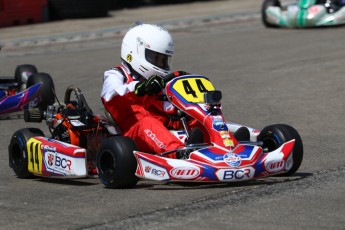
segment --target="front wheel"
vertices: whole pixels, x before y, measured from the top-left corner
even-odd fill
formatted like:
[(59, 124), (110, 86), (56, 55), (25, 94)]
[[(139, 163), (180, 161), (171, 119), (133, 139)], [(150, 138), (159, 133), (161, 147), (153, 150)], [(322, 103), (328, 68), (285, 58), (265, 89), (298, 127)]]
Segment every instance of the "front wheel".
[(275, 150), (279, 148), (283, 144), (295, 138), (295, 143), (292, 154), (293, 160), (293, 166), (285, 173), (282, 175), (289, 176), (295, 173), (301, 165), (303, 157), (303, 145), (302, 140), (300, 136), (296, 130), (292, 127), (288, 125), (282, 124), (277, 124), (265, 127), (260, 133), (258, 137), (258, 141), (263, 141), (263, 148), (268, 150), (270, 152)]
[(281, 4), (279, 0), (265, 0), (262, 5), (261, 13), (262, 19), (262, 21), (265, 26), (266, 27), (270, 28), (274, 28), (278, 27), (278, 26), (269, 22), (268, 23), (266, 9), (271, 6), (277, 7), (281, 7)]
[(44, 134), (40, 129), (34, 128), (25, 128), (17, 131), (12, 136), (8, 150), (9, 154), (9, 164), (17, 176), (17, 177), (22, 178), (28, 178), (32, 176), (32, 175), (28, 170), (28, 155), (27, 146), (26, 144), (31, 137), (38, 136), (44, 136)]
[(96, 162), (100, 180), (108, 188), (127, 188), (134, 187), (138, 181), (138, 177), (135, 176), (135, 172), (137, 165), (136, 159), (133, 153), (133, 151), (139, 150), (136, 144), (131, 138), (122, 136), (115, 136), (106, 139), (103, 141), (97, 155)]

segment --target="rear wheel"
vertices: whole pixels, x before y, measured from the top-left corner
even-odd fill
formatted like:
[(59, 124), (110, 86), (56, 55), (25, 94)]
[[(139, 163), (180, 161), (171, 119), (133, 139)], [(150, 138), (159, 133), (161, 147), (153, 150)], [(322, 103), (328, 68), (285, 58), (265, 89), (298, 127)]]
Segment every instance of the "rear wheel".
[(15, 72), (15, 82), (17, 83), (18, 87), (18, 92), (20, 92), (26, 89), (26, 85), (29, 77), (31, 74), (36, 73), (38, 72), (36, 67), (33, 65), (28, 64), (24, 64), (16, 67)]
[(302, 140), (300, 136), (296, 130), (292, 127), (288, 125), (282, 124), (277, 124), (265, 127), (260, 133), (258, 137), (258, 141), (263, 141), (263, 148), (268, 150), (270, 152), (275, 150), (285, 143), (295, 138), (295, 144), (293, 150), (293, 166), (286, 173), (282, 174), (288, 176), (295, 173), (301, 165), (303, 157), (303, 145)]
[(31, 137), (38, 136), (44, 136), (44, 134), (40, 129), (34, 128), (26, 128), (18, 130), (14, 133), (11, 139), (10, 144), (8, 149), (9, 153), (9, 164), (17, 176), (17, 177), (22, 178), (28, 178), (32, 176), (32, 175), (28, 170), (28, 155), (26, 143)]
[(35, 73), (31, 75), (30, 76), (27, 82), (27, 87), (30, 87), (41, 82), (42, 84), (39, 90), (40, 99), (38, 100), (40, 101), (37, 106), (43, 109), (44, 109), (49, 105), (53, 105), (55, 101), (55, 96), (54, 91), (55, 89), (52, 77), (48, 74), (44, 73)]
[(269, 22), (268, 23), (266, 9), (271, 6), (280, 7), (281, 7), (281, 4), (279, 0), (265, 0), (263, 3), (261, 11), (262, 21), (265, 26), (269, 28), (274, 28), (278, 27), (278, 26)]
[(103, 184), (108, 188), (127, 188), (134, 187), (138, 181), (138, 177), (135, 176), (135, 172), (137, 164), (133, 151), (138, 150), (138, 148), (136, 144), (131, 138), (122, 136), (115, 136), (104, 140), (98, 152), (96, 161), (99, 177)]

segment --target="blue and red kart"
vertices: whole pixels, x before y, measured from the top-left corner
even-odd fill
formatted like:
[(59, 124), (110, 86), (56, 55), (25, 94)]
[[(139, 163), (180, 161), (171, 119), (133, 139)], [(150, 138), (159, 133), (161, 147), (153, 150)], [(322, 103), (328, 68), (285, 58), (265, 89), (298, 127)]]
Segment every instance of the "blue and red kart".
[(39, 73), (34, 65), (24, 64), (26, 65), (20, 65), (16, 67), (15, 73), (15, 77), (0, 77), (0, 118), (7, 117), (17, 112), (36, 107), (45, 107), (55, 101), (55, 97), (52, 90), (54, 90), (54, 84), (51, 76), (45, 73)]

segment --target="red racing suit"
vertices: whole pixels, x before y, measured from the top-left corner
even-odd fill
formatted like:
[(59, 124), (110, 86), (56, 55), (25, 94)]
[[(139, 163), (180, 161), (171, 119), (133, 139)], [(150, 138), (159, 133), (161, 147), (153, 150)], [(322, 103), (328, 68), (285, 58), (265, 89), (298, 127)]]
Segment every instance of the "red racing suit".
[[(167, 101), (159, 100), (159, 95), (146, 95), (142, 97), (139, 97), (134, 94), (135, 86), (139, 81), (136, 76), (131, 75), (128, 67), (124, 62), (122, 65), (104, 72), (104, 80), (101, 95), (102, 101), (106, 109), (111, 115), (118, 125), (121, 130), (121, 135), (130, 137), (135, 141), (141, 151), (149, 153), (154, 153), (158, 154), (175, 149), (184, 147), (183, 143), (169, 131), (167, 127), (179, 128), (179, 121), (177, 122), (170, 121), (167, 115), (177, 113), (171, 103)], [(173, 154), (168, 157), (175, 157), (175, 155)]]

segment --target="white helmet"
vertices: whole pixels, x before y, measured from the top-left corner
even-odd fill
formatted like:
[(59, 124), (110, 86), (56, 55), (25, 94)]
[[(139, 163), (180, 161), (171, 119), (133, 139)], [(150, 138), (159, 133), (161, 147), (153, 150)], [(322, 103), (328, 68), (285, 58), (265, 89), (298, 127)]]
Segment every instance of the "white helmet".
[(121, 50), (121, 58), (132, 67), (132, 69), (144, 77), (148, 78), (153, 75), (165, 76), (167, 74), (171, 73), (172, 58), (174, 51), (174, 45), (173, 40), (169, 32), (160, 26), (148, 24), (142, 24), (132, 27), (126, 34), (123, 40)]

